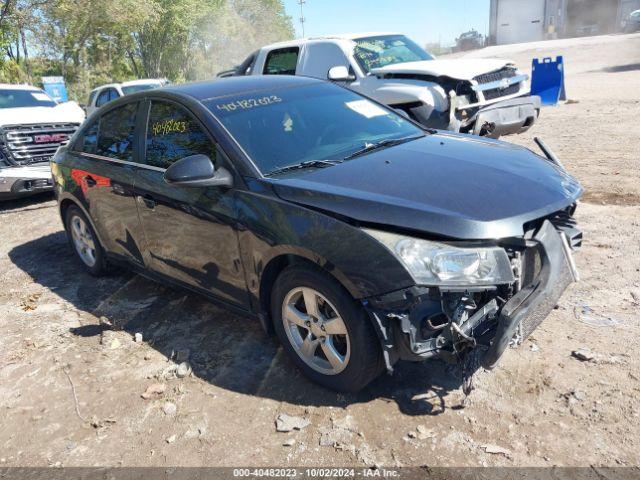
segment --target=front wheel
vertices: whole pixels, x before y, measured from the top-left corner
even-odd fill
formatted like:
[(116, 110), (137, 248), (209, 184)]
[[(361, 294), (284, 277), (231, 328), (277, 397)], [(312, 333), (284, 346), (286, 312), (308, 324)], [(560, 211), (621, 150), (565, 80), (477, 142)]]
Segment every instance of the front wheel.
[(364, 310), (339, 283), (327, 274), (308, 267), (292, 266), (285, 269), (278, 278), (272, 292), (271, 305), (275, 330), (286, 352), (304, 375), (319, 384), (334, 390), (355, 392), (361, 389), (381, 373), (383, 366), (380, 343)]

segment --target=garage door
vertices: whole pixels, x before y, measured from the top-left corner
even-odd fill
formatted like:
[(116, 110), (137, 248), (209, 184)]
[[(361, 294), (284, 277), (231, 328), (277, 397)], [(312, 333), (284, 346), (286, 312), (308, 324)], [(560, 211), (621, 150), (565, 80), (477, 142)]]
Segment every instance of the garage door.
[(536, 41), (543, 39), (545, 0), (498, 0), (497, 25), (497, 37), (496, 39), (498, 44), (505, 44)]

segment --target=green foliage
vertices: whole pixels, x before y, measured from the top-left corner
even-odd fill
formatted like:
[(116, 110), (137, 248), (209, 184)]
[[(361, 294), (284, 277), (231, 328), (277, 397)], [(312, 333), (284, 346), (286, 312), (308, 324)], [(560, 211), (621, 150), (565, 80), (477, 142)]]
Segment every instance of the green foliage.
[(42, 75), (61, 75), (65, 77), (71, 98), (84, 102), (92, 88), (105, 83), (125, 81), (136, 78), (167, 78), (175, 82), (212, 78), (218, 71), (239, 63), (253, 50), (267, 43), (293, 38), (292, 20), (285, 13), (282, 0), (109, 0), (0, 0), (0, 81), (38, 83)]

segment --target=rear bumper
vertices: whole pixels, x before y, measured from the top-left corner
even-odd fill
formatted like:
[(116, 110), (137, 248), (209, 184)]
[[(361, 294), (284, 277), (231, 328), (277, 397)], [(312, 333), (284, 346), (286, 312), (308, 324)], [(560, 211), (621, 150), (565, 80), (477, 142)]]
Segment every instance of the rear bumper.
[(0, 199), (8, 199), (21, 197), (52, 190), (53, 186), (50, 168), (47, 163), (46, 165), (29, 166), (21, 167), (9, 167), (0, 169)]
[(496, 103), (478, 110), (468, 123), (473, 124), (473, 128), (470, 133), (496, 138), (506, 135), (522, 133), (530, 128), (537, 120), (541, 105), (539, 96), (524, 96)]

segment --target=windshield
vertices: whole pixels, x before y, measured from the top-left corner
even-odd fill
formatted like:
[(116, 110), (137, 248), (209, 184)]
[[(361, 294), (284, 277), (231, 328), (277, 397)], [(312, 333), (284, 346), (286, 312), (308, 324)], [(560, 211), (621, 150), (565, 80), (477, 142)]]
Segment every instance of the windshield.
[(58, 104), (42, 90), (30, 90), (8, 89), (0, 89), (0, 108), (42, 107), (53, 107)]
[(356, 46), (354, 52), (355, 57), (361, 67), (365, 73), (369, 73), (371, 69), (399, 63), (429, 60), (435, 59), (422, 48), (403, 35), (387, 35), (385, 36), (367, 37), (356, 39)]
[(249, 92), (241, 96), (232, 96), (207, 100), (203, 103), (222, 123), (252, 159), (264, 175), (287, 166), (314, 160), (341, 159), (362, 149), (366, 144), (424, 134), (423, 131), (399, 115), (346, 89), (327, 83), (318, 83), (299, 87), (258, 92)]
[(138, 84), (126, 86), (122, 86), (121, 88), (124, 94), (126, 95), (134, 93), (151, 89), (160, 87), (162, 85), (159, 83), (150, 83), (146, 84)]

